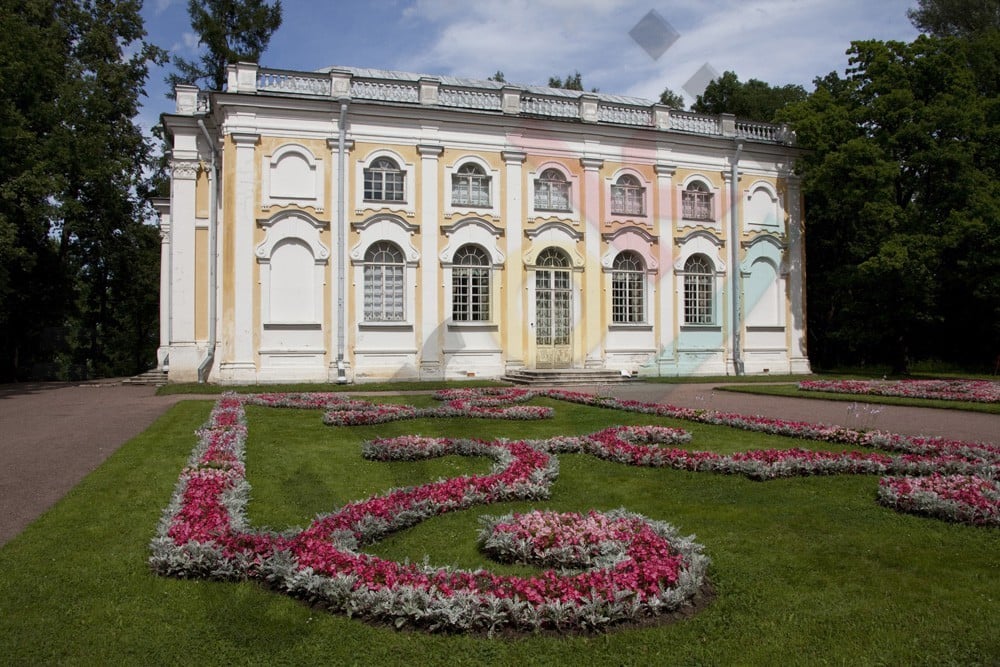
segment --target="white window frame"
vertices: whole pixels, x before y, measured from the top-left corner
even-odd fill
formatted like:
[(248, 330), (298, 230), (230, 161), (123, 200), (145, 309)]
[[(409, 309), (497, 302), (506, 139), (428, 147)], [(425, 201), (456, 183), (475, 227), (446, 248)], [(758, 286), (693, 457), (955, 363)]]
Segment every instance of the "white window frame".
[[(552, 219), (580, 223), (580, 198), (581, 194), (580, 177), (562, 164), (557, 162), (547, 162), (539, 165), (535, 170), (528, 173), (528, 185), (529, 219)], [(548, 209), (536, 207), (536, 184), (541, 179), (541, 175), (550, 169), (554, 169), (561, 173), (566, 180), (569, 191), (568, 196), (570, 209), (566, 210)]]
[[(707, 227), (713, 229), (721, 230), (722, 223), (720, 213), (720, 189), (714, 185), (709, 178), (701, 174), (692, 174), (676, 186), (677, 206), (677, 227)], [(684, 204), (685, 194), (693, 184), (700, 184), (705, 190), (710, 199), (711, 219), (687, 218), (684, 213)]]
[[(627, 325), (645, 325), (648, 321), (648, 302), (646, 285), (647, 269), (642, 254), (632, 250), (621, 250), (614, 258), (611, 269), (611, 324), (616, 326)], [(631, 268), (622, 268), (623, 261), (633, 262), (635, 266)], [(634, 312), (636, 308), (636, 297), (638, 306), (638, 315)], [(624, 280), (624, 285), (620, 284)]]
[[(442, 189), (446, 188), (444, 200), (444, 217), (451, 218), (458, 216), (469, 216), (486, 217), (496, 221), (500, 221), (500, 194), (499, 190), (500, 178), (500, 171), (494, 168), (481, 157), (473, 155), (464, 155), (444, 167), (444, 179)], [(483, 175), (489, 180), (490, 192), (490, 201), (488, 206), (479, 206), (467, 204), (455, 204), (452, 195), (452, 187), (455, 177), (459, 175), (459, 170), (470, 163), (477, 166), (483, 171)]]
[[(414, 163), (406, 162), (397, 152), (387, 149), (380, 149), (371, 152), (356, 162), (355, 175), (355, 215), (362, 215), (376, 211), (389, 211), (403, 214), (407, 217), (412, 217), (416, 215), (416, 169)], [(396, 163), (403, 175), (404, 201), (365, 200), (365, 173), (379, 158), (388, 158)]]
[[(715, 268), (710, 257), (702, 253), (694, 253), (685, 261), (682, 276), (683, 286), (682, 290), (683, 296), (681, 304), (682, 312), (682, 322), (684, 326), (717, 326), (717, 314), (718, 300), (715, 282)], [(690, 266), (695, 261), (705, 264), (707, 270), (703, 272), (692, 272)], [(689, 302), (692, 297), (694, 302)]]

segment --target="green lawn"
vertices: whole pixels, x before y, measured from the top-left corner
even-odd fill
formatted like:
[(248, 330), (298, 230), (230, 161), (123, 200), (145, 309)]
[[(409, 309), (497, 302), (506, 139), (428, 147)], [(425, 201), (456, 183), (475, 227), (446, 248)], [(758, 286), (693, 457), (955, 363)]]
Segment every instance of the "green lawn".
[[(533, 508), (563, 511), (623, 507), (695, 533), (713, 562), (709, 572), (718, 597), (697, 616), (666, 626), (622, 629), (599, 635), (497, 638), (400, 632), (321, 612), (257, 585), (167, 579), (150, 574), (146, 564), (149, 541), (212, 402), (186, 401), (174, 407), (142, 435), (130, 441), (48, 513), (0, 551), (0, 665), (85, 664), (448, 664), (996, 664), (1000, 657), (1000, 532), (899, 514), (875, 503), (876, 477), (837, 476), (755, 482), (739, 477), (628, 467), (577, 455), (561, 455), (561, 472), (549, 501), (498, 504), (435, 518), (374, 545), (370, 550), (384, 557), (499, 569), (475, 551), (477, 516)], [(427, 435), (529, 437), (585, 433), (616, 423), (660, 423), (686, 426), (695, 436), (691, 447), (726, 452), (765, 447), (813, 446), (803, 441), (537, 399), (556, 408), (555, 419), (533, 422), (423, 419), (365, 427), (325, 427), (316, 411), (246, 408), (250, 424), (247, 461), (252, 492), (249, 513), (253, 523), (277, 528), (305, 525), (316, 514), (385, 489), (488, 468), (486, 460), (451, 457), (415, 463), (375, 463), (360, 459), (360, 442), (373, 436), (412, 433)], [(431, 404), (430, 396), (405, 397), (411, 404)]]

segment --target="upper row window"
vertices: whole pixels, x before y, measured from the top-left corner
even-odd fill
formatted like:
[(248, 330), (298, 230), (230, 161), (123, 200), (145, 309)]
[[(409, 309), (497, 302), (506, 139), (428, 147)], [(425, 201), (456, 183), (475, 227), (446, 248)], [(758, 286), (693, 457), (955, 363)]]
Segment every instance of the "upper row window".
[(474, 163), (465, 163), (452, 177), (452, 206), (462, 206), (491, 207), (490, 186), (491, 177), (486, 174), (482, 167)]
[(405, 202), (405, 172), (401, 170), (398, 164), (390, 158), (380, 157), (373, 161), (369, 167), (364, 170), (364, 201)]
[(700, 181), (692, 181), (682, 193), (682, 215), (684, 219), (703, 221), (714, 221), (713, 200), (714, 193), (711, 192), (706, 184)]
[(641, 186), (639, 179), (629, 174), (622, 174), (611, 188), (611, 214), (642, 216), (646, 215), (645, 206), (645, 188)]
[(566, 179), (565, 175), (557, 169), (550, 168), (543, 171), (539, 178), (535, 180), (534, 206), (536, 210), (570, 211), (570, 184)]

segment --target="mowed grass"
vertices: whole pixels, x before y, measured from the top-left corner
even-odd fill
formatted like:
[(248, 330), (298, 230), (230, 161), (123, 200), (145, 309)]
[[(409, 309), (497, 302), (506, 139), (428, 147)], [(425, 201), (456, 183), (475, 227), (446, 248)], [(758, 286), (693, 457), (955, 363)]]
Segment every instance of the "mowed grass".
[[(876, 476), (837, 476), (754, 482), (738, 477), (628, 467), (578, 455), (560, 455), (561, 470), (549, 500), (484, 506), (435, 518), (371, 546), (370, 551), (387, 558), (502, 570), (479, 554), (474, 544), (479, 515), (535, 508), (563, 511), (625, 507), (695, 533), (713, 562), (709, 572), (718, 597), (698, 615), (669, 625), (622, 629), (599, 635), (497, 638), (401, 632), (322, 612), (256, 584), (166, 579), (148, 572), (148, 543), (195, 440), (193, 433), (206, 419), (212, 402), (188, 401), (174, 407), (145, 433), (129, 442), (50, 511), (0, 551), (0, 665), (85, 664), (359, 664), (495, 664), (996, 664), (1000, 657), (1000, 530), (980, 529), (895, 513), (875, 503)], [(372, 437), (411, 433), (465, 437), (535, 438), (588, 432), (619, 423), (660, 423), (687, 427), (695, 435), (691, 448), (728, 452), (752, 448), (826, 445), (538, 399), (556, 410), (554, 419), (534, 422), (423, 419), (365, 427), (325, 427), (318, 411), (247, 408), (250, 425), (247, 460), (252, 492), (249, 513), (254, 525), (276, 528), (305, 525), (317, 514), (386, 489), (488, 470), (489, 460), (452, 457), (416, 463), (378, 463), (361, 460), (360, 443)], [(398, 398), (410, 404), (431, 404), (430, 396)]]

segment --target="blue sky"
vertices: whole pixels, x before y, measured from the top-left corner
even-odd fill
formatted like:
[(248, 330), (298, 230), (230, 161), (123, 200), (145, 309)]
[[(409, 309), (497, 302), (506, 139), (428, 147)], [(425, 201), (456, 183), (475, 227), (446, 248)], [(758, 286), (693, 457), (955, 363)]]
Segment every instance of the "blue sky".
[[(852, 40), (871, 39), (911, 41), (918, 34), (906, 17), (906, 9), (916, 4), (915, 0), (352, 0), (329, 1), (283, 0), (283, 23), (260, 62), (263, 66), (308, 71), (337, 64), (484, 79), (501, 69), (510, 83), (545, 84), (551, 75), (565, 76), (578, 69), (588, 90), (656, 99), (666, 85), (692, 101), (685, 88), (705, 65), (717, 73), (734, 70), (743, 81), (755, 77), (772, 84), (798, 83), (811, 90), (811, 80), (834, 70), (842, 73), (847, 65), (845, 53)], [(150, 41), (177, 55), (192, 58), (198, 53), (197, 37), (191, 32), (186, 0), (147, 0), (143, 12)], [(680, 36), (658, 59), (652, 58), (628, 33), (652, 9)], [(140, 123), (148, 129), (161, 113), (172, 109), (163, 81), (167, 68), (152, 71)]]

